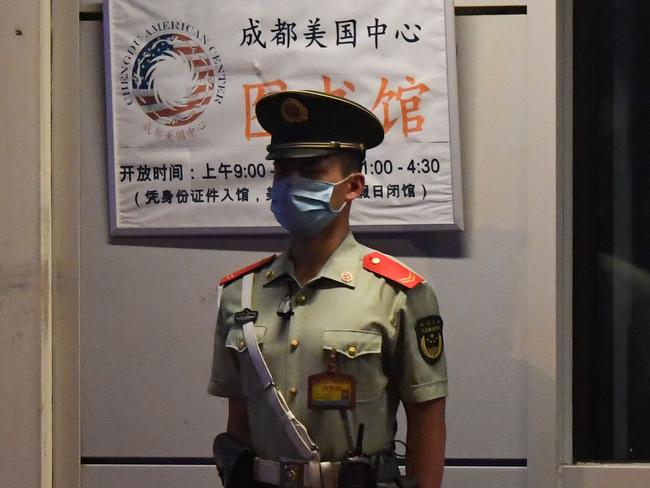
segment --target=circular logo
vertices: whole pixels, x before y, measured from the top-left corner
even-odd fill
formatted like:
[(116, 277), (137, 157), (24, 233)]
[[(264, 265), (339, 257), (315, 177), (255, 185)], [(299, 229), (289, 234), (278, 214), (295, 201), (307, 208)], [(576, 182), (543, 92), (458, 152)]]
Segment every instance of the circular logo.
[(308, 121), (309, 115), (307, 107), (299, 101), (293, 98), (288, 98), (283, 101), (281, 108), (281, 112), (282, 116), (286, 122), (291, 123), (302, 123)]
[(183, 126), (197, 119), (209, 105), (215, 88), (215, 67), (212, 60), (201, 44), (187, 35), (172, 32), (162, 34), (150, 40), (138, 54), (134, 62), (132, 73), (132, 87), (134, 97), (145, 114), (158, 123), (169, 126)]

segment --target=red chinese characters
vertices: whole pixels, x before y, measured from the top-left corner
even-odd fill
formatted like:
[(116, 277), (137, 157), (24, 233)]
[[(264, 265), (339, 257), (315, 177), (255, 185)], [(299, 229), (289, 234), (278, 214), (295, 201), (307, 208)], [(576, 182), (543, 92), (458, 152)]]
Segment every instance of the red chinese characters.
[[(404, 138), (408, 138), (410, 134), (422, 132), (426, 121), (425, 117), (421, 112), (423, 95), (431, 90), (426, 84), (419, 82), (412, 76), (405, 76), (404, 81), (391, 89), (388, 78), (380, 77), (377, 93), (371, 109), (379, 118), (386, 134), (398, 123)], [(247, 140), (260, 137), (269, 137), (270, 135), (259, 126), (255, 127), (256, 120), (254, 107), (258, 100), (268, 93), (287, 90), (287, 84), (281, 79), (267, 82), (243, 85), (245, 102), (245, 136)], [(331, 76), (322, 75), (324, 92), (345, 98), (351, 93), (356, 91), (356, 85), (348, 80), (342, 80), (342, 87), (334, 87)]]

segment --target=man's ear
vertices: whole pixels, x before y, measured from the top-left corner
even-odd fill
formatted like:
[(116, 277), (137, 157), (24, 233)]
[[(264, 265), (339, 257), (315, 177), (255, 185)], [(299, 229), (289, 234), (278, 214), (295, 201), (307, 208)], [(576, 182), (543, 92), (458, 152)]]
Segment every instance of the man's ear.
[(365, 177), (362, 172), (357, 172), (350, 175), (348, 180), (349, 186), (349, 190), (346, 196), (346, 201), (351, 201), (359, 197), (363, 194), (365, 182)]

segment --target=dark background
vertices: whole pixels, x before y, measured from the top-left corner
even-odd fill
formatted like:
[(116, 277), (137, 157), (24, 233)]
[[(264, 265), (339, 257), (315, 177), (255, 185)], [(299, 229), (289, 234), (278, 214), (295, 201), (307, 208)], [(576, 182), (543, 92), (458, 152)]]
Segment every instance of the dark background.
[(574, 461), (650, 461), (650, 251), (650, 128), (649, 89), (650, 5), (646, 0), (574, 0), (574, 165), (573, 169), (574, 189), (574, 380), (573, 387)]

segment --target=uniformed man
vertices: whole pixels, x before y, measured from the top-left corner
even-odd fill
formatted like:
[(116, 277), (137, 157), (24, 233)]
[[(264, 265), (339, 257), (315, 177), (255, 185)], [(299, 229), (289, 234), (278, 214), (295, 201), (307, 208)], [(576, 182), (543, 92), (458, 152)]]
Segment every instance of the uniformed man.
[[(362, 194), (365, 180), (360, 168), (367, 149), (377, 146), (383, 139), (383, 129), (377, 118), (362, 106), (339, 97), (312, 91), (287, 91), (264, 96), (256, 105), (257, 120), (272, 136), (266, 158), (275, 161), (271, 209), (277, 220), (290, 234), (288, 250), (279, 256), (271, 256), (223, 278), (209, 393), (229, 399), (227, 430), (254, 450), (256, 457), (255, 477), (262, 487), (287, 483), (281, 472), (283, 458), (297, 458), (296, 449), (258, 391), (258, 375), (242, 330), (242, 312), (245, 308), (243, 321), (254, 321), (254, 334), (278, 393), (318, 447), (318, 460), (329, 467), (327, 476), (336, 478), (338, 462), (348, 454), (360, 424), (365, 424), (363, 451), (370, 454), (393, 453), (398, 403), (403, 402), (407, 419), (407, 474), (417, 480), (419, 488), (440, 487), (444, 462), (446, 373), (441, 320), (434, 291), (420, 276), (392, 258), (357, 243), (350, 232), (349, 217), (353, 201)], [(301, 476), (303, 486), (336, 486), (331, 479), (314, 480), (307, 469)], [(249, 308), (244, 307), (245, 286), (251, 287)], [(341, 406), (352, 399), (353, 405)]]

